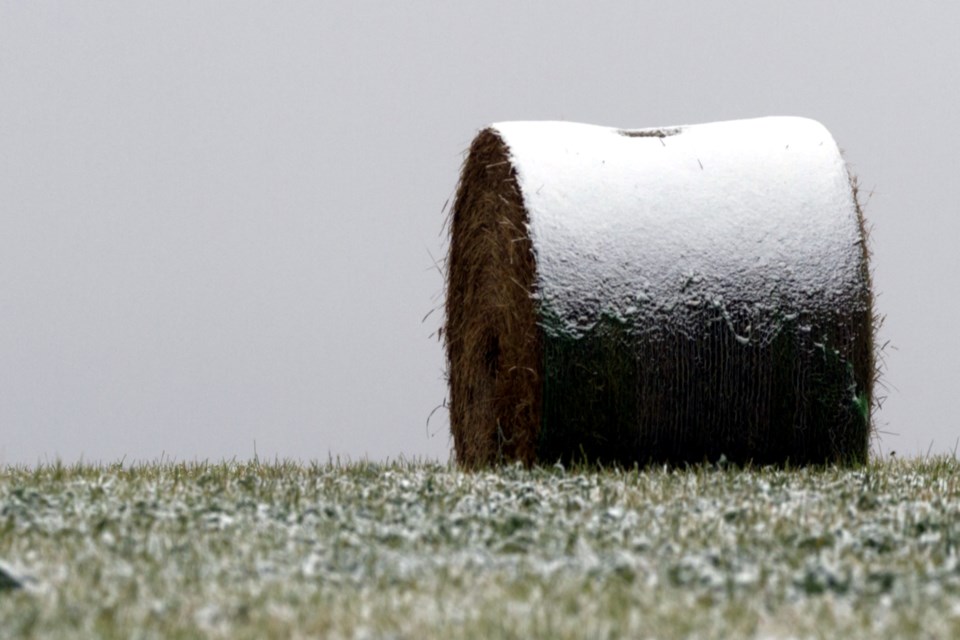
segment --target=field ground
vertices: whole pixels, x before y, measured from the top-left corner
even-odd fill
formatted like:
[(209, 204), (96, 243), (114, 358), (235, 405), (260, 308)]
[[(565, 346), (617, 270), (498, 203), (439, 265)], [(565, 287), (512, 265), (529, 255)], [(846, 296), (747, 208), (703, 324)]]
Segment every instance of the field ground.
[(873, 464), (858, 469), (729, 469), (706, 466), (683, 470), (580, 470), (511, 468), (472, 474), (435, 464), (162, 463), (158, 464), (0, 469), (0, 637), (184, 637), (527, 638), (960, 637), (960, 463), (950, 458)]

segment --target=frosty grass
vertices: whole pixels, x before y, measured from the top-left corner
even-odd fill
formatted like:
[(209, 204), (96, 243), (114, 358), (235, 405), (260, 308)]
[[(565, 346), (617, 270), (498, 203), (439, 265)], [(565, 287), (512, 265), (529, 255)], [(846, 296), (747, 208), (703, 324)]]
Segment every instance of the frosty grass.
[(740, 470), (705, 466), (687, 470), (599, 471), (509, 468), (474, 475), (436, 464), (160, 464), (0, 469), (0, 570), (24, 586), (0, 586), (0, 637), (210, 637), (505, 638), (960, 637), (960, 463), (950, 459), (871, 464), (860, 469)]

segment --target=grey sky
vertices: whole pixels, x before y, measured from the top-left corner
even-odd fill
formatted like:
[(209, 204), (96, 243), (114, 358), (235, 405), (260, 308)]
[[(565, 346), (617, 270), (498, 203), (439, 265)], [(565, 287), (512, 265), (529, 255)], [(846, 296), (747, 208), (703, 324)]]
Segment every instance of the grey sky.
[(768, 115), (801, 115), (821, 120), (834, 135), (871, 197), (866, 208), (873, 232), (875, 284), (885, 325), (888, 398), (879, 417), (884, 452), (952, 451), (960, 434), (948, 402), (960, 377), (960, 347), (955, 329), (958, 285), (956, 172), (960, 135), (960, 5), (953, 3), (803, 2), (404, 2), (124, 2), (0, 2), (0, 463), (90, 460), (210, 459), (260, 457), (447, 457), (450, 446), (446, 414), (427, 415), (445, 398), (442, 345), (429, 337), (442, 320), (438, 313), (420, 320), (441, 298), (443, 283), (429, 257), (445, 253), (441, 209), (455, 186), (463, 151), (478, 128), (492, 121), (520, 119), (562, 119), (625, 127), (659, 126)]

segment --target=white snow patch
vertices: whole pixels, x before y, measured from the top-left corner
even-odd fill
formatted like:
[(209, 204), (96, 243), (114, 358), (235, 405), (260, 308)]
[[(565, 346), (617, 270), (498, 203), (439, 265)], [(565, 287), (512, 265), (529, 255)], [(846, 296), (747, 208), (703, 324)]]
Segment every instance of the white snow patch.
[(538, 263), (538, 296), (544, 306), (568, 322), (571, 333), (586, 331), (604, 314), (616, 317), (659, 316), (682, 322), (684, 311), (706, 306), (719, 309), (726, 319), (728, 306), (773, 305), (784, 313), (809, 310), (811, 303), (831, 306), (850, 297), (851, 288), (862, 287), (856, 207), (845, 164), (830, 133), (816, 121), (794, 117), (766, 118), (632, 131), (568, 122), (507, 122), (493, 125), (509, 148), (529, 215), (529, 229)]

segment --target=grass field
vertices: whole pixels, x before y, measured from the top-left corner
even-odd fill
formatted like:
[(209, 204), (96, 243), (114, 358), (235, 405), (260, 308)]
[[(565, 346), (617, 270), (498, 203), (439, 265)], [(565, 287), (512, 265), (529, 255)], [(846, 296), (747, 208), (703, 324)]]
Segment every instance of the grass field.
[(510, 468), (473, 475), (435, 464), (341, 464), (247, 463), (3, 468), (0, 473), (0, 637), (204, 637), (509, 638), (960, 637), (960, 462), (944, 459), (879, 463), (856, 469), (742, 470), (699, 467), (687, 470), (606, 471)]

